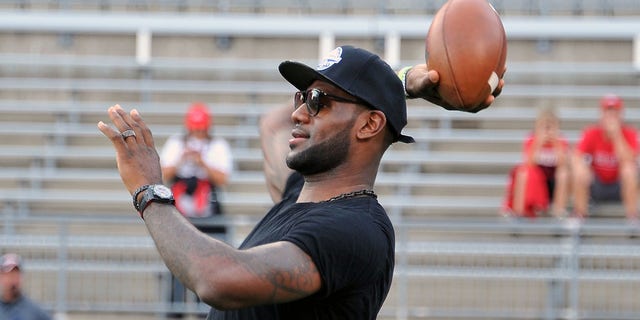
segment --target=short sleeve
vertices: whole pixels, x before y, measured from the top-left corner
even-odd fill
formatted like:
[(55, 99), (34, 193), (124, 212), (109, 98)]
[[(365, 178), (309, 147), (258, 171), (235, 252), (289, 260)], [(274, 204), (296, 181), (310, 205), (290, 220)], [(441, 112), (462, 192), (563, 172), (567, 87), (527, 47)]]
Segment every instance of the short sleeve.
[(582, 133), (582, 135), (576, 146), (576, 150), (577, 150), (583, 153), (591, 154), (593, 151), (593, 146), (595, 135), (597, 131), (593, 128), (586, 128)]
[(160, 163), (162, 167), (172, 167), (176, 166), (179, 162), (183, 152), (183, 143), (181, 137), (177, 136), (170, 136), (167, 140), (163, 146), (160, 155)]
[(223, 172), (228, 175), (232, 173), (233, 167), (233, 159), (231, 149), (227, 141), (223, 139), (217, 138), (211, 142), (207, 151), (205, 161), (208, 166), (216, 169)]

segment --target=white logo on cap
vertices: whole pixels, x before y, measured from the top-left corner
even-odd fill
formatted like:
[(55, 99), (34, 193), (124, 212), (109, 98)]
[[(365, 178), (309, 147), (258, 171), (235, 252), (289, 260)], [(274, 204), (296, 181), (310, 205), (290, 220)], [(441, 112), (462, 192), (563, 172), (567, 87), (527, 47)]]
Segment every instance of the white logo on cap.
[(321, 60), (316, 69), (317, 70), (319, 71), (324, 70), (341, 61), (342, 48), (341, 47), (337, 47)]

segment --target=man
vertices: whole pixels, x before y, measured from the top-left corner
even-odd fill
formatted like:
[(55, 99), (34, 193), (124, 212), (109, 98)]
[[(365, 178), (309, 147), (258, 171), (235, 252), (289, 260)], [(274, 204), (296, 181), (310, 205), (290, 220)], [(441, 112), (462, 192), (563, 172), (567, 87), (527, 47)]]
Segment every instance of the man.
[[(343, 46), (335, 49), (314, 69), (296, 62), (284, 61), (279, 68), (282, 75), (299, 90), (294, 96), (294, 109), (278, 109), (261, 119), (261, 129), (267, 183), (272, 196), (278, 202), (258, 224), (239, 248), (235, 249), (199, 233), (175, 209), (166, 188), (156, 187), (140, 192), (142, 186), (162, 183), (161, 174), (151, 132), (135, 109), (128, 113), (117, 105), (108, 110), (116, 130), (100, 121), (99, 128), (112, 142), (117, 152), (117, 162), (124, 184), (130, 192), (163, 259), (171, 271), (212, 308), (207, 319), (375, 319), (390, 288), (394, 264), (394, 234), (392, 225), (372, 190), (381, 158), (387, 148), (394, 142), (413, 142), (412, 138), (401, 133), (406, 123), (405, 91), (402, 83), (391, 68), (376, 55), (358, 48)], [(437, 79), (437, 73), (417, 72), (406, 73), (407, 87), (415, 96), (433, 95), (433, 79)]]
[(22, 293), (22, 287), (21, 258), (16, 254), (12, 253), (8, 253), (0, 257), (0, 287), (1, 291), (0, 302), (0, 319), (5, 320), (51, 320), (50, 316), (39, 306)]
[(588, 207), (590, 199), (595, 203), (612, 201), (617, 202), (622, 201), (627, 219), (631, 222), (636, 222), (638, 218), (637, 205), (638, 171), (637, 164), (638, 146), (636, 129), (623, 122), (623, 102), (621, 98), (615, 95), (605, 95), (600, 102), (600, 121), (596, 124), (585, 128), (573, 154), (572, 165), (574, 180), (574, 212), (577, 217), (584, 218), (588, 213)]

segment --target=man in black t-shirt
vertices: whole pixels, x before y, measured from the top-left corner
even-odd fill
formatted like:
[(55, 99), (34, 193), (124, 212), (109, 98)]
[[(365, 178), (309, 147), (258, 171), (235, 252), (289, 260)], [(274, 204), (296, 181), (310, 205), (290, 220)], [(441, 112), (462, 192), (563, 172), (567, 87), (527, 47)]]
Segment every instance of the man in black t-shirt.
[[(428, 72), (425, 64), (408, 73), (406, 68), (400, 77), (376, 55), (359, 48), (340, 46), (328, 54), (315, 69), (297, 62), (285, 61), (278, 68), (283, 77), (299, 90), (294, 96), (293, 109), (284, 106), (262, 117), (260, 128), (267, 186), (276, 204), (257, 225), (238, 250), (201, 234), (184, 219), (172, 204), (170, 192), (160, 184), (162, 180), (151, 133), (137, 111), (126, 112), (119, 106), (110, 107), (109, 115), (117, 130), (101, 122), (98, 127), (114, 144), (121, 176), (163, 259), (173, 274), (212, 308), (207, 319), (375, 319), (390, 288), (394, 264), (394, 235), (392, 225), (372, 190), (382, 156), (389, 146), (396, 141), (411, 143), (414, 139), (401, 133), (407, 122), (405, 96), (419, 96), (437, 104), (439, 100), (433, 89), (437, 83), (437, 72)], [(494, 100), (492, 95), (486, 102), (487, 106)]]

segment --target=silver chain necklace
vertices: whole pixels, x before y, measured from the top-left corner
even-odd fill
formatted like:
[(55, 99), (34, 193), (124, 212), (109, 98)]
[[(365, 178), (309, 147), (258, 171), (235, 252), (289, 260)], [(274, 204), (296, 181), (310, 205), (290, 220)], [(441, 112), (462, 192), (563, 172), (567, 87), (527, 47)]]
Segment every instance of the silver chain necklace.
[(326, 200), (322, 201), (323, 202), (330, 202), (347, 198), (349, 198), (361, 196), (369, 196), (375, 198), (377, 198), (377, 196), (373, 190), (366, 189), (362, 189), (362, 190), (355, 191), (347, 193), (344, 193)]

